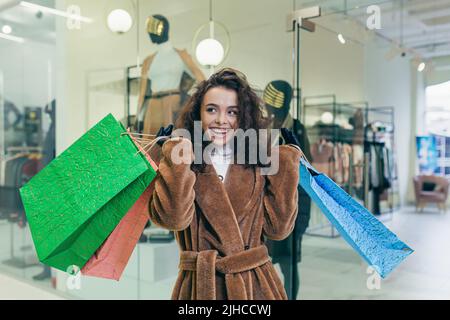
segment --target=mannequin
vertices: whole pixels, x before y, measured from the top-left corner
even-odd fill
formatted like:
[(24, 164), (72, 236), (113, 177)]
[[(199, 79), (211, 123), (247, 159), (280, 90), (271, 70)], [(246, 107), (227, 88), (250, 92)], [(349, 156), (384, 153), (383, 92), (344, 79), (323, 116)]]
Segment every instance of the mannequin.
[(163, 15), (153, 15), (148, 18), (146, 25), (150, 40), (158, 46), (156, 52), (147, 57), (144, 61), (141, 74), (141, 82), (138, 103), (137, 130), (146, 134), (156, 134), (159, 129), (168, 125), (174, 122), (181, 108), (187, 97), (187, 93), (196, 80), (198, 82), (205, 80), (205, 77), (186, 50), (181, 50), (174, 48), (169, 39), (169, 22)]
[[(311, 199), (303, 189), (299, 185), (298, 190), (298, 213), (295, 224), (294, 230), (289, 237), (281, 241), (274, 241), (270, 240), (267, 242), (273, 263), (279, 263), (285, 280), (284, 285), (289, 299), (296, 299), (299, 288), (299, 277), (297, 269), (292, 270), (292, 266), (301, 261), (301, 247), (302, 237), (308, 226), (310, 218)], [(263, 99), (268, 116), (272, 119), (271, 128), (275, 129), (286, 128), (292, 130), (299, 143), (302, 150), (307, 159), (311, 161), (310, 147), (309, 142), (304, 125), (298, 120), (292, 118), (289, 111), (292, 98), (292, 87), (285, 81), (278, 80), (270, 82), (264, 90)], [(292, 256), (293, 250), (296, 246), (297, 252)]]

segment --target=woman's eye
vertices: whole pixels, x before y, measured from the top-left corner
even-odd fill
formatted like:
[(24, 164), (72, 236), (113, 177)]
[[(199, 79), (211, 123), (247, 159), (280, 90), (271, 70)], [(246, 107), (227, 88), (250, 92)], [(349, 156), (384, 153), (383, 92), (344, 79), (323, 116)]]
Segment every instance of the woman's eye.
[(205, 110), (209, 113), (211, 113), (217, 111), (214, 109), (216, 108), (210, 107)]
[(236, 110), (231, 110), (230, 109), (229, 114), (233, 116), (238, 116), (238, 111)]

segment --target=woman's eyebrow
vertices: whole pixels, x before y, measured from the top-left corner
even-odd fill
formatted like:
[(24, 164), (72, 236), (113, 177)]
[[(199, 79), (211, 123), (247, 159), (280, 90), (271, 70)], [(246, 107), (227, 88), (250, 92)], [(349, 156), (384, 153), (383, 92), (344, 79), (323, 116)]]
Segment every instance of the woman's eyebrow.
[[(206, 103), (205, 106), (211, 106), (219, 108), (221, 106), (217, 104), (210, 102), (212, 103)], [(228, 106), (225, 108), (239, 108), (239, 106), (235, 105), (230, 105), (232, 106)]]

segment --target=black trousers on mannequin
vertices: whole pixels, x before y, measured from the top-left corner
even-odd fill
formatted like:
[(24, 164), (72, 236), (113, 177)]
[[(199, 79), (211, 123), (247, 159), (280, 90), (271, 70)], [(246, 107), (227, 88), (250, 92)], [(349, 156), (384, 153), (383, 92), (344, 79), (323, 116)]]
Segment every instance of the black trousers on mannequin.
[[(296, 300), (300, 289), (300, 274), (298, 271), (298, 263), (302, 262), (297, 258), (299, 256), (289, 256), (285, 256), (281, 257), (278, 261), (282, 273), (284, 277), (284, 286), (289, 300)], [(301, 247), (302, 237), (297, 238), (297, 245), (300, 251), (299, 255), (301, 256)], [(288, 240), (290, 241), (294, 241), (294, 237)], [(294, 266), (297, 266), (296, 271)]]
[(279, 263), (284, 279), (284, 285), (289, 300), (295, 300), (298, 295), (300, 284), (300, 278), (298, 270), (298, 265), (301, 261), (301, 250), (302, 238), (309, 224), (311, 204), (311, 199), (301, 187), (299, 187), (299, 192), (298, 213), (293, 232), (286, 239), (279, 241), (268, 240), (267, 244), (272, 261), (273, 264)]

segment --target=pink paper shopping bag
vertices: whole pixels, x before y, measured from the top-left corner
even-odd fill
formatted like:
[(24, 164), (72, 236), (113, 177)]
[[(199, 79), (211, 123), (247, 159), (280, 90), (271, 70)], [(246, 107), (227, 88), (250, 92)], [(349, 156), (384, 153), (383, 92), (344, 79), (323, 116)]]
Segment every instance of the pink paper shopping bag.
[[(125, 216), (103, 244), (80, 271), (83, 275), (109, 279), (115, 280), (119, 281), (121, 276), (144, 229), (149, 219), (148, 207), (154, 188), (154, 181), (153, 181)], [(147, 153), (143, 151), (153, 168), (157, 171), (157, 166)], [(138, 145), (140, 152), (144, 150)]]

